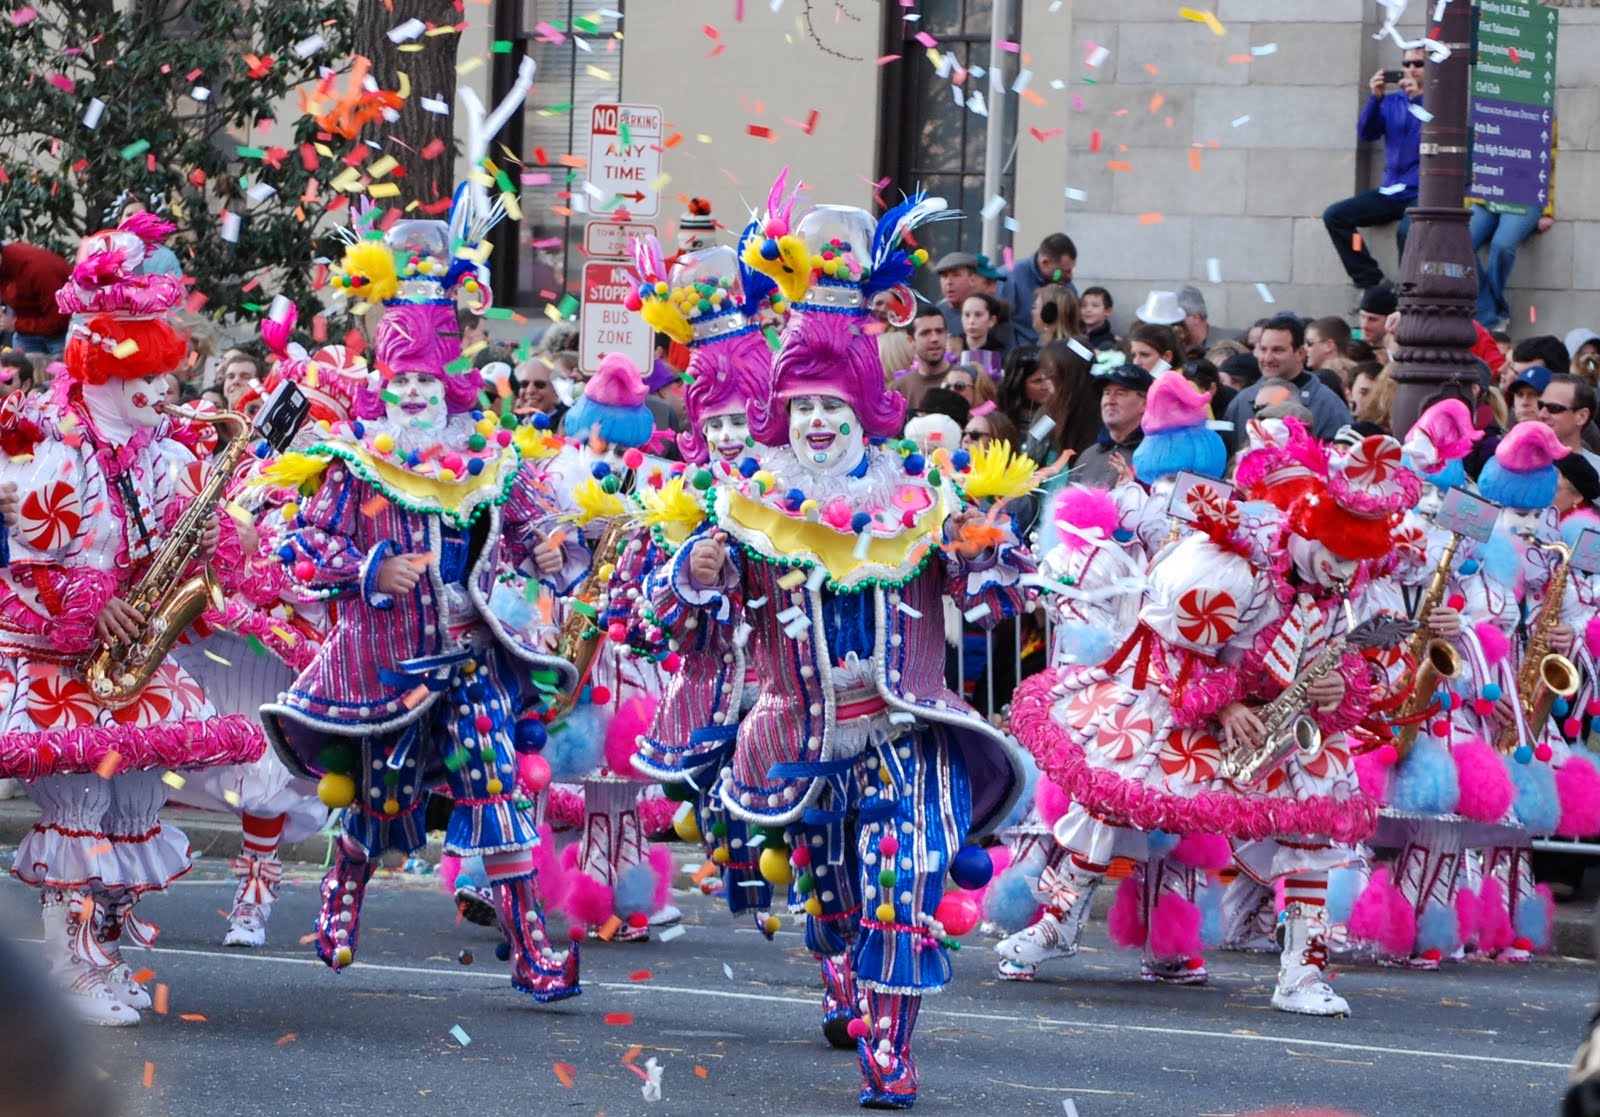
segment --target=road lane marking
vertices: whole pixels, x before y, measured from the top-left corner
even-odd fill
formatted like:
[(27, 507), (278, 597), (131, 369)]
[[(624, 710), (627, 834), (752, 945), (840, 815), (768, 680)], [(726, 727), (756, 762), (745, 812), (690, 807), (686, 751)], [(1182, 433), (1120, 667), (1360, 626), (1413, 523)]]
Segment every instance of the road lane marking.
[[(1113, 1023), (1088, 1020), (924, 1008), (921, 1015), (954, 1020), (1044, 1028), (1075, 1028), (1111, 1032), (1317, 1048), (1321, 1050), (1397, 1056), (1447, 1062), (1460, 1061), (1529, 1068), (1567, 1070), (1571, 1064), (1508, 1057), (1311, 1039), (1300, 1036), (1279, 1036), (1175, 1027)], [(641, 995), (655, 993), (816, 1008), (816, 998), (628, 982), (583, 982), (586, 988)], [(506, 974), (474, 969), (407, 966), (359, 962), (350, 971), (506, 981)], [(241, 951), (219, 951), (156, 947), (150, 953), (241, 961), (324, 967), (320, 960)]]

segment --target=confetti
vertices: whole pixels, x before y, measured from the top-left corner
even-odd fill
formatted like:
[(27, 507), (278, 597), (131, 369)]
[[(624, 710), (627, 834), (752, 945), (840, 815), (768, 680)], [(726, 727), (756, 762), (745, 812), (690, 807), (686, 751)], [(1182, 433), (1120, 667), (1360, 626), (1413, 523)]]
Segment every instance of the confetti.
[(1143, 214), (1139, 215), (1139, 220), (1142, 225), (1151, 225), (1159, 223), (1164, 220), (1164, 214), (1157, 212), (1148, 212)]
[(182, 776), (175, 772), (170, 771), (163, 774), (161, 778), (162, 782), (175, 790), (181, 790), (184, 786), (186, 782)]
[(242, 220), (240, 215), (228, 211), (224, 211), (221, 216), (221, 224), (220, 235), (223, 240), (232, 243), (238, 242)]
[(639, 970), (630, 975), (630, 981), (639, 982), (651, 980), (653, 975), (650, 970)]
[(1238, 128), (1249, 122), (1250, 116), (1248, 114), (1235, 118), (1231, 123), (1231, 127)]
[(116, 772), (120, 764), (120, 753), (112, 749), (104, 758), (95, 770), (97, 775), (103, 779), (110, 779)]
[(465, 1030), (459, 1025), (453, 1025), (450, 1031), (450, 1035), (463, 1047), (469, 1046), (472, 1042), (471, 1038)]
[(1099, 68), (1110, 56), (1110, 50), (1103, 46), (1094, 46), (1085, 60), (1085, 65), (1091, 68)]
[(1422, 106), (1413, 102), (1409, 107), (1408, 111), (1416, 118), (1424, 123), (1430, 122), (1433, 118), (1432, 114)]
[(703, 1080), (709, 1077), (709, 1072), (703, 1065), (696, 1065), (694, 1068), (695, 1075)]
[(301, 40), (293, 46), (292, 51), (297, 58), (304, 60), (323, 49), (326, 45), (326, 40), (319, 32)]
[(149, 151), (151, 144), (147, 139), (140, 139), (123, 147), (120, 152), (120, 157), (124, 160), (131, 160)]
[(1258, 282), (1255, 286), (1262, 301), (1269, 304), (1273, 304), (1276, 300), (1265, 283)]
[(201, 86), (194, 86), (189, 93), (190, 97), (197, 102), (203, 103), (209, 100), (211, 92), (208, 88)]
[(663, 943), (671, 941), (686, 934), (686, 929), (680, 925), (663, 929), (656, 937), (657, 941)]
[(189, 1013), (185, 1014), (180, 1014), (179, 1019), (186, 1022), (208, 1022), (208, 1018), (205, 1015), (196, 1013)]
[(144, 1065), (142, 1081), (143, 1087), (150, 1090), (153, 1086), (154, 1072), (155, 1068), (153, 1062), (146, 1061)]
[(1221, 276), (1220, 260), (1217, 258), (1208, 258), (1206, 263), (1208, 282), (1219, 285), (1222, 281)]
[(169, 987), (164, 983), (157, 983), (152, 998), (153, 1011), (161, 1015), (167, 1015), (169, 1007)]
[(35, 8), (30, 5), (21, 8), (12, 13), (11, 18), (14, 27), (19, 28), (37, 18), (38, 14)]
[(605, 1014), (603, 1019), (605, 1024), (609, 1026), (628, 1026), (633, 1024), (634, 1018), (631, 1013), (621, 1012), (613, 1012)]
[(298, 1037), (296, 1032), (289, 1032), (284, 1035), (275, 1041), (275, 1046), (283, 1047), (296, 1041)]
[(106, 104), (100, 98), (92, 98), (87, 107), (82, 122), (84, 126), (92, 130), (97, 128), (102, 118)]
[(572, 1088), (576, 1074), (575, 1068), (568, 1064), (558, 1062), (553, 1065), (554, 1074), (565, 1088)]
[(980, 212), (985, 221), (992, 220), (1000, 214), (1006, 207), (1006, 200), (1001, 195), (993, 195), (986, 203)]
[(391, 42), (398, 44), (419, 38), (427, 28), (421, 19), (411, 18), (391, 29), (387, 34)]
[(1277, 43), (1269, 43), (1256, 46), (1251, 48), (1251, 55), (1258, 57), (1268, 56), (1276, 53), (1278, 49)]
[(1080, 189), (1072, 187), (1066, 187), (1064, 190), (1064, 196), (1069, 200), (1082, 203), (1087, 201), (1087, 193)]
[(734, 972), (730, 964), (724, 963), (722, 965), (723, 971), (727, 979), (731, 981), (735, 980)]

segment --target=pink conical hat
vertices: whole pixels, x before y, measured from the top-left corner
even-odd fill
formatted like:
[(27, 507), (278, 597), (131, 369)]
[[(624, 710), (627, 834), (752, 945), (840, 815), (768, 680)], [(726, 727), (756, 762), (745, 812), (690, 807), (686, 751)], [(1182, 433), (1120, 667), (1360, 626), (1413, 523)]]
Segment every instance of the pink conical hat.
[(1471, 413), (1464, 402), (1456, 399), (1448, 399), (1436, 403), (1424, 412), (1407, 436), (1404, 449), (1416, 467), (1428, 471), (1435, 471), (1447, 464), (1464, 458), (1484, 434), (1474, 428)]
[(596, 403), (622, 407), (637, 408), (645, 403), (647, 392), (643, 378), (638, 368), (625, 354), (614, 352), (602, 358), (596, 373), (584, 386), (584, 396)]
[(1518, 423), (1502, 438), (1495, 451), (1495, 459), (1506, 470), (1516, 473), (1527, 473), (1551, 467), (1555, 461), (1567, 456), (1570, 451), (1562, 445), (1552, 430), (1541, 422), (1530, 421)]
[(1196, 388), (1179, 372), (1173, 371), (1160, 376), (1147, 394), (1145, 410), (1141, 425), (1145, 433), (1150, 434), (1202, 425), (1209, 419), (1210, 397)]

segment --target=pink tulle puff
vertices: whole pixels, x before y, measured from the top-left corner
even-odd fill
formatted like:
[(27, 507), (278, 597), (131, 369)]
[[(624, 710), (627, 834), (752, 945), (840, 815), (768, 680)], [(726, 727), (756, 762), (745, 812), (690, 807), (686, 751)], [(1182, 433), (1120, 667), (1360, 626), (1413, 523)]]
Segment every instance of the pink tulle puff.
[(1454, 905), (1457, 915), (1458, 924), (1464, 945), (1472, 945), (1476, 940), (1479, 911), (1479, 896), (1468, 888), (1459, 886), (1455, 896)]
[(1490, 622), (1482, 622), (1475, 626), (1474, 630), (1487, 663), (1491, 666), (1504, 661), (1509, 652), (1511, 643), (1503, 631)]
[(1108, 931), (1112, 941), (1116, 946), (1126, 949), (1141, 949), (1145, 944), (1149, 930), (1143, 920), (1142, 905), (1142, 889), (1138, 881), (1130, 877), (1121, 881), (1107, 916)]
[(1463, 817), (1482, 822), (1496, 822), (1503, 818), (1510, 807), (1514, 796), (1514, 788), (1497, 751), (1481, 739), (1473, 738), (1455, 746), (1451, 751), (1456, 765), (1460, 792), (1456, 812)]
[(636, 695), (624, 701), (605, 728), (604, 753), (607, 766), (614, 774), (641, 780), (647, 779), (633, 768), (631, 759), (638, 750), (637, 739), (649, 729), (658, 701), (654, 696)]
[(1050, 779), (1041, 778), (1036, 785), (1035, 796), (1035, 808), (1046, 827), (1053, 827), (1058, 820), (1067, 813), (1071, 805), (1071, 798)]
[(1480, 951), (1486, 953), (1502, 950), (1512, 945), (1515, 937), (1507, 906), (1505, 893), (1499, 881), (1491, 878), (1483, 882), (1478, 899), (1477, 944)]
[(440, 858), (438, 869), (439, 878), (444, 891), (447, 895), (453, 894), (462, 868), (462, 860), (458, 855), (443, 853)]
[(1556, 832), (1563, 837), (1582, 838), (1600, 833), (1600, 774), (1587, 757), (1573, 755), (1554, 774), (1561, 810)]
[(562, 850), (561, 863), (568, 885), (567, 894), (562, 906), (566, 915), (575, 922), (591, 926), (598, 926), (608, 921), (613, 913), (613, 890), (577, 868), (576, 863), (580, 843), (574, 843)]
[(1219, 835), (1192, 834), (1182, 837), (1171, 855), (1173, 859), (1194, 869), (1206, 871), (1220, 871), (1227, 868), (1233, 861), (1232, 848), (1227, 839)]
[(1368, 884), (1355, 901), (1348, 923), (1350, 934), (1356, 938), (1376, 943), (1385, 954), (1397, 958), (1409, 958), (1416, 940), (1416, 923), (1414, 909), (1394, 884), (1388, 866), (1376, 866)]
[(1068, 485), (1062, 489), (1056, 500), (1053, 511), (1054, 522), (1060, 527), (1072, 526), (1076, 531), (1061, 530), (1059, 544), (1071, 552), (1080, 552), (1088, 549), (1094, 532), (1098, 531), (1104, 540), (1111, 540), (1120, 522), (1117, 505), (1108, 490), (1078, 485)]
[(1150, 916), (1149, 939), (1150, 952), (1158, 958), (1191, 958), (1200, 956), (1203, 951), (1200, 932), (1201, 924), (1201, 912), (1195, 904), (1173, 892), (1163, 891), (1154, 906)]
[(1385, 757), (1380, 755), (1383, 750), (1374, 750), (1353, 755), (1352, 762), (1359, 786), (1363, 792), (1381, 804), (1387, 804), (1389, 783), (1394, 765), (1385, 763)]

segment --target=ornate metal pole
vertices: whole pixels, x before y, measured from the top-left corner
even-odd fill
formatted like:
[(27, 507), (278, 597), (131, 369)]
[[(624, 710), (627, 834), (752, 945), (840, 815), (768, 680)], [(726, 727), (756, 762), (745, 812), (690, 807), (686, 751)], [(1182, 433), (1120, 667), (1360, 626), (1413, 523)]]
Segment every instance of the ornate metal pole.
[(1469, 351), (1477, 337), (1472, 323), (1479, 280), (1464, 201), (1471, 144), (1468, 133), (1469, 70), (1471, 63), (1472, 6), (1469, 0), (1448, 0), (1428, 35), (1452, 52), (1441, 64), (1430, 61), (1425, 70), (1424, 107), (1431, 116), (1422, 126), (1419, 204), (1410, 211), (1411, 227), (1401, 268), (1399, 350), (1393, 375), (1398, 384), (1391, 411), (1392, 432), (1402, 440), (1425, 408), (1446, 397), (1470, 401), (1474, 359)]

